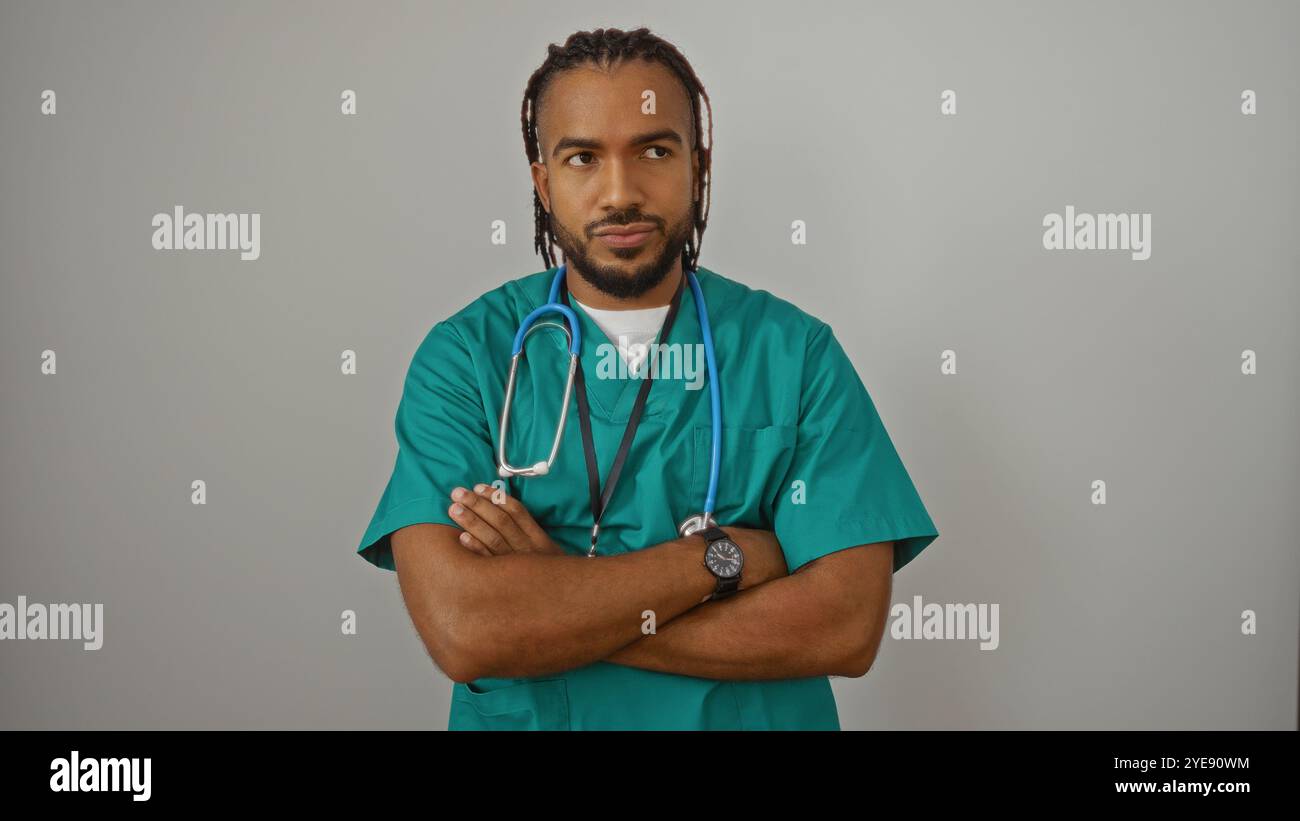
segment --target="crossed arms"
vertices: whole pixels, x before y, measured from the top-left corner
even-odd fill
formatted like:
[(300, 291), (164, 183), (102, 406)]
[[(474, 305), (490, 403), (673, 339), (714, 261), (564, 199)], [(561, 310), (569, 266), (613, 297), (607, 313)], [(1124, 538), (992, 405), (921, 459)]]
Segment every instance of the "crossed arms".
[[(707, 601), (716, 581), (703, 564), (704, 541), (697, 536), (668, 541), (643, 550), (592, 559), (564, 553), (517, 500), (481, 484), (472, 490), (455, 489), (450, 514), (460, 527), (418, 523), (393, 532), (391, 539), (400, 588), (413, 623), (432, 659), (453, 681), (550, 675), (601, 661), (677, 674), (716, 679), (780, 679), (823, 675), (862, 676), (871, 668), (882, 636), (891, 594), (893, 542), (860, 545), (828, 554), (788, 574), (779, 543), (770, 531), (730, 527), (723, 528), (746, 554), (740, 591), (726, 599)], [(657, 632), (643, 636), (644, 611), (652, 611)]]

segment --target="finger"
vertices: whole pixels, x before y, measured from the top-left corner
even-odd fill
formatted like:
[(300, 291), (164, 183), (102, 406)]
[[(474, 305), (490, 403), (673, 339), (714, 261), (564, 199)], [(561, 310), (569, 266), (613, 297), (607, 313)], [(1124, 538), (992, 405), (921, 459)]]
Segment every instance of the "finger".
[(498, 555), (510, 552), (510, 548), (508, 544), (498, 531), (480, 517), (472, 510), (460, 503), (453, 503), (448, 510), (449, 515), (458, 525), (490, 550), (493, 555)]
[[(504, 504), (508, 494), (503, 488), (493, 487), (492, 493), (490, 494), (490, 498), (493, 503), (499, 505)], [(479, 484), (475, 486), (476, 492), (485, 493), (488, 486)]]
[(529, 544), (535, 547), (545, 546), (549, 541), (549, 536), (537, 523), (525, 506), (517, 499), (511, 496), (503, 489), (479, 483), (473, 490), (481, 497), (486, 498), (507, 515)]
[(477, 554), (489, 557), (495, 555), (480, 541), (466, 531), (462, 531), (459, 536), (459, 540), (462, 546), (468, 550)]
[(530, 542), (526, 535), (510, 514), (505, 511), (501, 506), (493, 504), (489, 496), (467, 491), (463, 488), (456, 488), (463, 493), (457, 501), (471, 510), (499, 533), (507, 545), (516, 546), (520, 549), (525, 549)]
[(547, 544), (550, 540), (549, 536), (520, 501), (503, 490), (489, 485), (480, 484), (475, 486), (476, 493), (486, 498), (506, 513), (527, 539), (528, 543), (539, 546)]

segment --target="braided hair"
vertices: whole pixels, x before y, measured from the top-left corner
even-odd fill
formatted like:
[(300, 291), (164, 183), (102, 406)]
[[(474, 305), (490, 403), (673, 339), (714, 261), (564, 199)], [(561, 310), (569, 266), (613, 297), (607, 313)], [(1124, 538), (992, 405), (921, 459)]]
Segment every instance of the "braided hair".
[[(529, 163), (539, 161), (540, 149), (537, 133), (537, 103), (555, 75), (589, 62), (605, 68), (625, 59), (639, 58), (647, 62), (657, 61), (668, 67), (682, 82), (690, 99), (693, 127), (693, 148), (699, 156), (699, 180), (702, 196), (694, 201), (692, 235), (683, 248), (682, 257), (683, 271), (695, 271), (709, 212), (712, 138), (712, 113), (708, 95), (686, 58), (671, 44), (642, 27), (628, 32), (614, 28), (576, 32), (568, 37), (563, 46), (549, 45), (547, 58), (531, 76), (526, 87), (521, 113), (522, 132)], [(534, 187), (535, 248), (549, 267), (555, 267), (554, 254), (555, 238), (548, 213)], [(708, 146), (703, 145), (702, 113), (698, 101), (701, 96), (709, 111)]]

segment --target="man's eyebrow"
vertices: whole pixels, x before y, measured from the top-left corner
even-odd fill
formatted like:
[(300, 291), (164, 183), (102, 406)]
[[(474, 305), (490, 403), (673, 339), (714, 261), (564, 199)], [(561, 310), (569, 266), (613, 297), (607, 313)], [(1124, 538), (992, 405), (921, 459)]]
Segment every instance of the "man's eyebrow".
[[(666, 128), (633, 136), (629, 141), (629, 145), (638, 145), (650, 142), (661, 141), (673, 141), (679, 146), (685, 145), (683, 139), (674, 129)], [(562, 150), (570, 148), (599, 149), (604, 147), (603, 143), (597, 140), (587, 138), (566, 136), (560, 139), (553, 149), (552, 156), (557, 157)]]

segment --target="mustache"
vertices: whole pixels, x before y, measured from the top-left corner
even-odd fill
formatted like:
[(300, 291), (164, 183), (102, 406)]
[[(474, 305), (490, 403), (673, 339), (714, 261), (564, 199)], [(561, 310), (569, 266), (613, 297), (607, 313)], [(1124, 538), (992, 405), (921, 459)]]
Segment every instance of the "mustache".
[(647, 215), (635, 214), (625, 219), (609, 219), (593, 225), (588, 228), (589, 237), (602, 228), (609, 227), (619, 227), (637, 223), (650, 223), (655, 225), (659, 230), (663, 230), (664, 224), (661, 219)]

